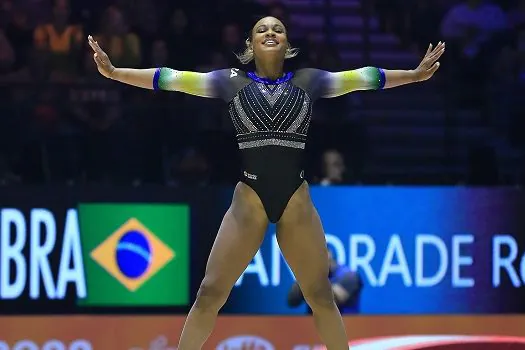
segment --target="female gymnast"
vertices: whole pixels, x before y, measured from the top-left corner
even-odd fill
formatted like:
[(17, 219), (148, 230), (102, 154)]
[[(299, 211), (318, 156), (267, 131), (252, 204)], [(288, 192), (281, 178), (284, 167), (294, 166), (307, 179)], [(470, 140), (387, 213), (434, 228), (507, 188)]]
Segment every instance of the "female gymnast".
[(221, 98), (227, 102), (243, 161), (240, 181), (236, 186), (231, 204), (222, 221), (208, 260), (205, 275), (183, 329), (178, 350), (200, 350), (212, 331), (219, 311), (226, 301), (234, 284), (259, 249), (269, 222), (277, 223), (277, 237), (280, 248), (295, 276), (306, 301), (312, 310), (316, 327), (322, 341), (329, 350), (348, 350), (348, 340), (340, 313), (337, 308), (329, 281), (328, 254), (322, 224), (309, 195), (309, 187), (303, 176), (302, 159), (314, 101), (319, 98), (331, 98), (358, 90), (372, 90), (395, 87), (429, 79), (439, 68), (438, 60), (445, 50), (445, 43), (439, 43), (434, 49), (431, 44), (420, 65), (415, 70), (389, 70), (372, 67), (334, 73), (315, 69), (302, 69), (295, 72), (284, 72), (283, 67), (284, 61), (297, 55), (297, 50), (291, 47), (287, 39), (287, 31), (282, 22), (271, 16), (257, 21), (247, 41), (244, 53), (238, 56), (243, 65), (255, 59), (256, 72), (245, 72), (234, 68), (202, 73), (179, 71), (168, 68), (132, 69), (114, 67), (107, 55), (92, 37), (88, 38), (99, 72), (105, 77), (127, 84), (147, 89), (176, 91), (209, 98)]

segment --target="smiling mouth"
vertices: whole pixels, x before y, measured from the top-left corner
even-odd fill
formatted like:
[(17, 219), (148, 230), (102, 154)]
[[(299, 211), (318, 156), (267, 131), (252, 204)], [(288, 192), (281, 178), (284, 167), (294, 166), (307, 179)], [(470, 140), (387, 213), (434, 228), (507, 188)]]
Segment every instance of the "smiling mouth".
[(275, 46), (276, 46), (280, 43), (277, 40), (273, 39), (266, 39), (265, 41), (264, 39), (263, 45), (272, 47)]

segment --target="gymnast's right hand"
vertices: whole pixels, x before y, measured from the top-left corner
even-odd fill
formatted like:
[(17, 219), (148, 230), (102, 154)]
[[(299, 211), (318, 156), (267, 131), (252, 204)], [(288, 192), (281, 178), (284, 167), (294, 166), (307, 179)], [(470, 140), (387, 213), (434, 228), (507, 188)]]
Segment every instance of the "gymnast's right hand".
[(115, 68), (112, 64), (107, 54), (102, 50), (98, 44), (90, 34), (88, 37), (88, 42), (94, 52), (94, 60), (97, 66), (98, 70), (103, 76), (110, 79), (115, 69)]

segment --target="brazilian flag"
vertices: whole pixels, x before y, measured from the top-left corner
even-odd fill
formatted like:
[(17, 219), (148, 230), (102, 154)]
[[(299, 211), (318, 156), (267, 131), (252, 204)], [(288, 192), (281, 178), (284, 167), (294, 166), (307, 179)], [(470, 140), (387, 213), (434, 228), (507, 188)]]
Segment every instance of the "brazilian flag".
[(78, 301), (80, 306), (183, 306), (189, 304), (189, 207), (185, 205), (143, 204), (80, 204), (78, 209), (87, 291), (87, 298)]

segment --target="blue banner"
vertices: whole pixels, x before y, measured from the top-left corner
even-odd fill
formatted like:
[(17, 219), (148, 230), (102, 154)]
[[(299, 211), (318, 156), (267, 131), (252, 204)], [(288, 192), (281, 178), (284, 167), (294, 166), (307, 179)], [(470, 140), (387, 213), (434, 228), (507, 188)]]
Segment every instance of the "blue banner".
[[(524, 223), (525, 197), (521, 190), (509, 188), (492, 189), (396, 187), (313, 187), (311, 193), (324, 225), (327, 241), (338, 262), (358, 272), (365, 283), (359, 301), (358, 312), (362, 314), (454, 314), (477, 313), (521, 313), (525, 311), (523, 293), (525, 282), (525, 227)], [(259, 252), (237, 283), (223, 311), (227, 313), (258, 314), (305, 314), (306, 306), (291, 309), (287, 304), (287, 295), (294, 278), (281, 255), (275, 237), (275, 226), (271, 226)]]
[[(0, 314), (93, 313), (187, 313), (203, 277), (207, 258), (221, 220), (231, 202), (232, 188), (171, 189), (152, 187), (129, 189), (83, 188), (3, 188), (0, 193)], [(312, 187), (311, 194), (325, 228), (327, 242), (338, 262), (358, 272), (364, 283), (356, 310), (361, 314), (496, 314), (525, 313), (524, 285), (525, 281), (525, 193), (515, 188), (474, 189), (455, 187), (412, 187)], [(78, 299), (86, 296), (86, 273), (82, 253), (77, 208), (81, 203), (103, 203), (144, 204), (175, 203), (187, 205), (190, 210), (190, 281), (188, 295), (192, 298), (186, 306), (152, 308), (145, 305), (125, 309), (111, 305), (101, 308), (82, 308), (77, 305)], [(261, 249), (238, 281), (222, 312), (232, 314), (306, 314), (306, 304), (293, 309), (287, 305), (287, 296), (294, 279), (281, 254), (275, 238), (275, 226), (270, 226)]]

